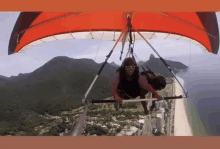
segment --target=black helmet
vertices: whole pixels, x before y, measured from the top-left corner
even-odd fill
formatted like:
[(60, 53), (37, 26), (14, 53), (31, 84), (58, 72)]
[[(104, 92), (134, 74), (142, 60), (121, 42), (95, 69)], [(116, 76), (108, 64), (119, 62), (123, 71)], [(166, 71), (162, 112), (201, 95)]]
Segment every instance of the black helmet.
[(165, 77), (164, 77), (160, 75), (159, 75), (155, 77), (153, 81), (153, 86), (151, 87), (153, 87), (157, 90), (161, 90), (165, 88), (166, 86), (166, 81)]
[(129, 66), (129, 65), (133, 65), (134, 63), (135, 67), (137, 65), (135, 60), (133, 58), (129, 57), (125, 59), (124, 60), (122, 64), (122, 67)]

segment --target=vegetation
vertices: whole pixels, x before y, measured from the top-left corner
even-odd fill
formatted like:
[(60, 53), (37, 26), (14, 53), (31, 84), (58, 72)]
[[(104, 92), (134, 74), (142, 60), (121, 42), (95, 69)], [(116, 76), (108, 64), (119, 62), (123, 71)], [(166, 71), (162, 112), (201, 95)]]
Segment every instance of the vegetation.
[[(0, 80), (0, 85), (2, 80), (8, 82), (4, 87), (0, 87), (0, 93), (1, 97), (0, 102), (0, 135), (24, 135), (28, 136), (49, 135), (55, 136), (59, 135), (67, 129), (70, 131), (74, 129), (77, 121), (77, 116), (73, 119), (74, 115), (81, 114), (83, 110), (71, 111), (82, 106), (81, 100), (97, 72), (98, 69), (101, 64), (97, 64), (93, 61), (84, 59), (85, 60), (73, 60), (66, 57), (60, 57), (53, 59), (40, 68), (33, 72), (28, 74), (22, 74), (16, 77), (4, 78)], [(123, 104), (122, 108), (118, 111), (116, 111), (113, 104), (107, 103), (109, 104), (95, 104), (89, 107), (89, 117), (97, 117), (96, 124), (90, 126), (87, 134), (108, 135), (115, 135), (122, 130), (126, 124), (125, 120), (136, 120), (140, 119), (140, 115), (143, 115), (143, 107), (135, 103), (129, 103)], [(116, 67), (107, 65), (100, 76), (88, 97), (86, 98), (100, 100), (111, 96), (111, 92), (110, 88), (115, 75)], [(181, 67), (180, 69), (186, 68), (182, 64), (176, 63), (170, 67)], [(120, 126), (112, 125), (114, 116), (119, 122)], [(156, 58), (148, 60), (147, 64), (151, 64), (152, 61), (157, 62)], [(107, 126), (107, 128), (103, 128), (97, 124), (100, 123)], [(161, 94), (169, 95), (166, 90), (172, 88), (168, 88)], [(52, 115), (61, 116), (57, 118), (51, 118)], [(171, 107), (171, 102), (167, 102), (170, 109)], [(69, 122), (65, 122), (68, 116)], [(155, 69), (160, 67), (151, 67)], [(158, 70), (157, 74), (162, 70)], [(65, 110), (66, 114), (62, 114)], [(155, 62), (152, 66), (156, 65)], [(170, 112), (167, 109), (166, 112)]]
[(79, 107), (82, 106), (81, 102), (77, 100), (74, 100), (74, 95), (70, 94), (62, 94), (62, 95), (52, 98), (49, 99), (45, 101), (40, 102), (37, 106), (36, 111), (41, 114), (46, 113), (50, 114), (51, 115), (60, 115), (62, 111), (69, 111), (71, 110)]

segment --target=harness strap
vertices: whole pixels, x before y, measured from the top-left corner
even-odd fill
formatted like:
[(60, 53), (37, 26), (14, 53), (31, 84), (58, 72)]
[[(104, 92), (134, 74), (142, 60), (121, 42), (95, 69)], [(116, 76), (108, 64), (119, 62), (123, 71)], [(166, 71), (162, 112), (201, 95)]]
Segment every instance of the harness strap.
[(127, 28), (126, 33), (123, 39), (122, 48), (120, 58), (121, 61), (124, 47), (124, 43), (129, 32), (129, 40), (128, 38), (129, 42), (129, 47), (128, 51), (126, 55), (127, 58), (128, 54), (130, 57), (130, 54), (135, 61), (135, 59), (133, 53), (134, 43), (132, 37), (132, 28), (131, 30), (132, 26), (131, 23), (131, 19), (129, 15), (127, 18)]

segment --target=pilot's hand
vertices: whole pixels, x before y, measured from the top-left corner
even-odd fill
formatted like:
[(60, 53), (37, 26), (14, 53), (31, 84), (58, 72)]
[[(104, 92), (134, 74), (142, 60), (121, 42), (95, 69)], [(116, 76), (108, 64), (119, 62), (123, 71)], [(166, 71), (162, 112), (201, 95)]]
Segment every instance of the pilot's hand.
[(123, 99), (119, 96), (116, 94), (115, 94), (114, 99), (117, 101), (115, 102), (119, 104), (122, 103)]

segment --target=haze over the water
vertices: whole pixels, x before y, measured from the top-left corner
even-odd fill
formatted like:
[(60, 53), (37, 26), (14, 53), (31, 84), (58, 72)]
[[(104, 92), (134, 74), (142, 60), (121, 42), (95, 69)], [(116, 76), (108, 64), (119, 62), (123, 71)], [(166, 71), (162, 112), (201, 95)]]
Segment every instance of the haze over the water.
[(185, 87), (187, 91), (188, 89), (189, 95), (189, 97), (187, 98), (189, 110), (189, 118), (193, 129), (195, 134), (193, 135), (200, 136), (206, 135), (213, 136), (220, 136), (220, 119), (218, 118), (220, 113), (220, 77), (220, 73), (219, 58), (215, 58), (212, 60), (213, 64), (209, 64), (212, 66), (206, 65), (198, 64), (196, 68), (195, 66), (182, 76), (185, 82)]

